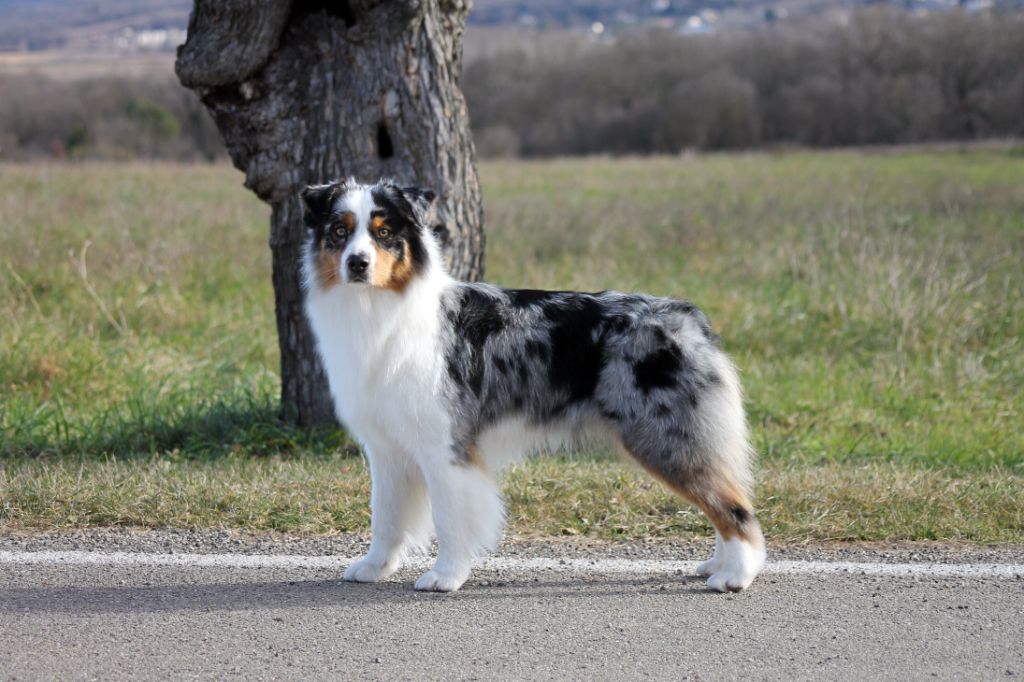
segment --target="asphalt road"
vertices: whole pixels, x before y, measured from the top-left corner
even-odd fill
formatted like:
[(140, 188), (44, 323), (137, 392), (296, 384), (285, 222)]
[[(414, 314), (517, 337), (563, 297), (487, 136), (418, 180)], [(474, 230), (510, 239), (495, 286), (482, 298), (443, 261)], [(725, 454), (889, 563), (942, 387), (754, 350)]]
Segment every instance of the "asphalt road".
[(855, 573), (832, 575), (774, 573), (763, 576), (745, 594), (713, 594), (694, 576), (619, 567), (613, 572), (512, 568), (476, 572), (461, 592), (449, 595), (414, 593), (410, 585), (417, 572), (405, 570), (386, 584), (358, 585), (339, 582), (340, 566), (173, 566), (24, 563), (0, 560), (0, 679), (66, 679), (544, 679), (787, 680), (943, 679), (1024, 680), (1024, 575), (968, 577), (900, 576)]

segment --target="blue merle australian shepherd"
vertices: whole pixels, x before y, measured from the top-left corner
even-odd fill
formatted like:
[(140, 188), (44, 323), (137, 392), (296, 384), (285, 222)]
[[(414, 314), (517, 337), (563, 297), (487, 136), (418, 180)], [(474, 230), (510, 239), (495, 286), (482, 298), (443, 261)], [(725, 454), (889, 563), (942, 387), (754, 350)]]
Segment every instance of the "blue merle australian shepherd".
[(368, 186), (349, 180), (309, 187), (302, 192), (309, 238), (302, 265), (308, 293), (305, 308), (318, 344), (339, 418), (364, 447), (372, 478), (372, 539), (368, 553), (345, 571), (345, 580), (372, 583), (393, 574), (411, 549), (425, 547), (435, 535), (439, 552), (434, 566), (414, 583), (417, 590), (454, 591), (465, 583), (475, 558), (497, 547), (505, 514), (495, 478), (505, 464), (589, 432), (604, 433), (657, 479), (705, 512), (717, 530), (713, 558), (697, 567), (714, 591), (746, 589), (765, 564), (764, 540), (750, 503), (751, 453), (737, 373), (701, 311), (686, 301), (617, 292), (585, 293), (509, 289), (457, 281), (447, 274), (435, 235), (427, 224), (435, 193), (388, 182)]

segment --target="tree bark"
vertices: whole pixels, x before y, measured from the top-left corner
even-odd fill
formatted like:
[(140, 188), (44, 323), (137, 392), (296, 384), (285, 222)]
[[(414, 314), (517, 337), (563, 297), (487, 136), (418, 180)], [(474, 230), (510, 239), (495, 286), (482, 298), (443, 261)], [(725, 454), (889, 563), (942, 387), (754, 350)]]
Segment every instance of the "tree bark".
[(298, 263), (304, 235), (298, 192), (304, 186), (350, 175), (365, 181), (387, 176), (434, 190), (438, 194), (436, 230), (445, 237), (445, 256), (452, 274), (462, 279), (477, 279), (482, 275), (484, 241), (478, 179), (464, 98), (460, 89), (462, 36), (472, 0), (196, 0), (189, 22), (187, 42), (179, 48), (175, 71), (182, 83), (198, 92), (224, 137), (232, 162), (246, 174), (245, 185), (272, 206), (270, 244), (273, 255), (273, 279), (281, 361), (282, 405), (285, 414), (306, 426), (332, 422), (333, 410), (303, 310)]

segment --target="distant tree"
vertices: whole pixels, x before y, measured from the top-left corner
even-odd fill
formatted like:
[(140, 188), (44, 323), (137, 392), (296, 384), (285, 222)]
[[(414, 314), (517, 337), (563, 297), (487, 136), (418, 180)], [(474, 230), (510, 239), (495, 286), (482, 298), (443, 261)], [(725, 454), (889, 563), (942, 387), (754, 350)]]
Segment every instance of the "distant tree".
[(446, 255), (454, 276), (471, 280), (481, 275), (483, 266), (482, 212), (467, 111), (459, 86), (463, 31), (472, 0), (196, 0), (189, 22), (187, 41), (179, 50), (175, 69), (182, 83), (197, 92), (217, 123), (234, 164), (246, 173), (245, 185), (272, 207), (270, 241), (281, 364), (282, 402), (286, 412), (302, 425), (326, 424), (334, 418), (325, 380), (304, 315), (297, 264), (304, 235), (301, 206), (296, 194), (304, 185), (348, 175), (369, 179), (390, 175), (437, 191), (438, 232), (447, 235)]
[[(1024, 22), (1017, 10), (905, 12), (884, 4), (852, 10), (848, 21), (780, 19), (755, 31), (730, 31), (694, 36), (643, 27), (618, 33), (613, 41), (558, 31), (479, 31), (469, 37), (477, 46), (460, 78), (456, 51), (440, 77), (424, 76), (461, 42), (458, 34), (434, 36), (461, 26), (458, 17), (445, 19), (450, 6), (424, 10), (420, 35), (397, 28), (376, 30), (401, 11), (412, 32), (421, 10), (402, 10), (403, 4), (315, 3), (294, 1), (270, 43), (283, 45), (280, 55), (271, 48), (245, 78), (206, 75), (212, 84), (195, 87), (206, 101), (154, 74), (141, 77), (48, 78), (35, 74), (0, 73), (0, 152), (5, 160), (36, 157), (213, 159), (226, 153), (219, 130), (206, 109), (219, 113), (218, 123), (229, 134), (236, 163), (248, 169), (249, 184), (276, 206), (281, 185), (344, 172), (401, 174), (448, 187), (444, 215), (463, 210), (464, 222), (445, 219), (454, 235), (456, 269), (470, 277), (478, 247), (475, 178), (467, 161), (464, 108), (459, 97), (424, 95), (462, 83), (473, 116), (477, 153), (490, 156), (674, 153), (683, 148), (712, 149), (780, 145), (839, 146), (1024, 136)], [(403, 77), (394, 63), (415, 59), (393, 48), (400, 44), (416, 50), (424, 34), (435, 57), (422, 69), (412, 66)], [(300, 67), (281, 84), (276, 82), (299, 57), (298, 39), (313, 65)], [(386, 54), (392, 66), (377, 69), (366, 48)], [(454, 116), (433, 133), (437, 112)], [(294, 221), (294, 208), (284, 207), (274, 215)], [(237, 47), (224, 60), (235, 69)], [(390, 142), (392, 158), (380, 159)], [(234, 5), (216, 6), (222, 14)], [(336, 131), (334, 143), (324, 131)]]
[(1002, 89), (1004, 78), (1001, 57), (1012, 49), (1012, 43), (1003, 44), (1001, 32), (989, 21), (973, 17), (957, 10), (937, 19), (932, 25), (930, 64), (934, 71), (943, 102), (940, 131), (948, 138), (968, 139), (988, 134), (992, 127), (993, 96)]

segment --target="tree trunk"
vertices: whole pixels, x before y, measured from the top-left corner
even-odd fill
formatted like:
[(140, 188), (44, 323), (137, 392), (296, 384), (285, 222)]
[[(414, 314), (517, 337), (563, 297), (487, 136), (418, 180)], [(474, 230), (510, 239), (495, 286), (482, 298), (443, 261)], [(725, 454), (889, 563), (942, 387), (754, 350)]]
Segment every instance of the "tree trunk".
[(438, 232), (446, 237), (445, 255), (452, 273), (462, 279), (479, 279), (483, 269), (482, 207), (466, 108), (459, 86), (463, 31), (472, 0), (196, 0), (189, 22), (187, 42), (179, 48), (176, 69), (180, 82), (198, 92), (224, 137), (234, 165), (246, 173), (245, 185), (272, 206), (270, 241), (281, 364), (282, 410), (303, 425), (324, 424), (334, 419), (326, 384), (303, 311), (298, 264), (304, 233), (298, 190), (307, 185), (347, 176), (369, 181), (388, 176), (437, 191)]

